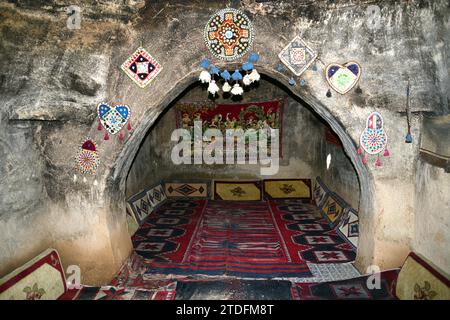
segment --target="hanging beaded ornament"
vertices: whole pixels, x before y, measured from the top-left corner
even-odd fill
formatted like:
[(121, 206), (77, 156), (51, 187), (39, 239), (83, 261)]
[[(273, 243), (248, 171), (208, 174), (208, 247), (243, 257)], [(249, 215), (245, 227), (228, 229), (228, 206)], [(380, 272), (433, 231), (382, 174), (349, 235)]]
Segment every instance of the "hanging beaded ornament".
[(383, 156), (389, 156), (389, 152), (387, 148), (387, 136), (384, 130), (384, 122), (381, 114), (377, 112), (372, 112), (369, 116), (366, 122), (366, 128), (362, 133), (360, 137), (360, 143), (358, 149), (358, 153), (360, 156), (363, 152), (361, 148), (364, 150), (362, 161), (365, 166), (367, 162), (366, 154), (373, 155), (379, 155), (374, 165), (377, 167), (381, 167), (380, 153), (384, 151)]
[(127, 125), (128, 132), (132, 130), (131, 123), (129, 120), (131, 115), (131, 112), (129, 107), (125, 105), (120, 105), (112, 107), (105, 103), (100, 103), (97, 108), (97, 111), (99, 120), (98, 131), (102, 131), (102, 127), (105, 129), (104, 140), (109, 140), (109, 136), (108, 133), (114, 135), (119, 133), (118, 137), (119, 141), (123, 140), (122, 128)]
[(100, 162), (98, 152), (94, 140), (88, 138), (88, 139), (84, 140), (82, 144), (76, 157), (77, 168), (81, 174), (95, 174), (97, 168)]

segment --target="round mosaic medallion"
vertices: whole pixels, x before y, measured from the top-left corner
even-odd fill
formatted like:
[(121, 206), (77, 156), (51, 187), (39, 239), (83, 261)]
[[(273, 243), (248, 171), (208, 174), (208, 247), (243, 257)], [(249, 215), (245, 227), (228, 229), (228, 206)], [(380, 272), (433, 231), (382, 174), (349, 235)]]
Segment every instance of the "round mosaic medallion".
[(253, 41), (254, 33), (251, 21), (249, 19), (246, 15), (237, 9), (229, 8), (218, 11), (213, 15), (205, 26), (204, 35), (205, 41), (207, 46), (213, 55), (218, 58), (229, 61), (234, 60), (246, 54), (251, 47)]
[(367, 120), (365, 129), (362, 133), (360, 137), (360, 144), (365, 151), (369, 154), (377, 154), (381, 152), (386, 148), (387, 142), (387, 136), (383, 128), (384, 124), (382, 116), (378, 112), (374, 112), (370, 114)]
[(94, 141), (90, 139), (86, 139), (83, 143), (76, 157), (77, 165), (78, 170), (83, 174), (95, 174), (95, 173), (100, 161), (96, 146)]
[(386, 136), (383, 130), (384, 129), (366, 129), (366, 130), (361, 137), (361, 144), (366, 152), (370, 154), (377, 154), (384, 150), (387, 141)]

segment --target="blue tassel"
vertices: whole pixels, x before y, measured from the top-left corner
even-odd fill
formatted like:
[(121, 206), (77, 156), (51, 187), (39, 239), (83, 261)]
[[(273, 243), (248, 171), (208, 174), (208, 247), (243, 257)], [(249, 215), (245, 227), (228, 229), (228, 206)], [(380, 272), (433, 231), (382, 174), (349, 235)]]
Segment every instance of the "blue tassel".
[(239, 71), (239, 70), (236, 69), (232, 75), (233, 76), (231, 76), (234, 81), (238, 81), (243, 79), (243, 78), (241, 74)]
[(257, 52), (252, 52), (249, 56), (249, 57), (248, 61), (252, 63), (256, 63), (259, 59), (260, 58), (259, 54), (255, 53)]
[(219, 71), (220, 71), (216, 66), (212, 65), (210, 69), (210, 74), (212, 74), (219, 75)]
[(292, 78), (291, 78), (288, 83), (290, 84), (288, 85), (295, 86), (296, 85), (296, 81)]
[(242, 69), (245, 71), (249, 71), (253, 69), (253, 64), (251, 62), (247, 62), (242, 65)]
[(413, 141), (412, 135), (408, 132), (405, 138), (405, 143), (412, 143)]
[(200, 64), (201, 67), (205, 69), (207, 69), (208, 68), (210, 63), (208, 59), (203, 59)]
[(225, 81), (229, 81), (231, 77), (230, 72), (229, 74), (228, 70), (224, 70), (220, 75)]

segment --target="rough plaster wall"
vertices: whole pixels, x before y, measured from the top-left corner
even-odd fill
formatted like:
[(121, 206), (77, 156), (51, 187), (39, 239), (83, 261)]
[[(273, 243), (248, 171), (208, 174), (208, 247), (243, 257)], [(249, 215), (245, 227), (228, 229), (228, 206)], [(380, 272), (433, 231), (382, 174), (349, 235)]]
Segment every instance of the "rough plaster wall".
[[(0, 11), (0, 58), (2, 66), (0, 76), (0, 164), (1, 180), (0, 190), (0, 257), (0, 277), (21, 265), (49, 247), (54, 247), (59, 251), (64, 268), (73, 263), (81, 267), (81, 279), (83, 283), (102, 284), (111, 279), (129, 253), (132, 244), (121, 226), (126, 223), (124, 217), (115, 218), (104, 208), (105, 194), (105, 183), (94, 177), (82, 178), (74, 169), (74, 157), (81, 140), (88, 135), (84, 127), (95, 119), (94, 106), (104, 97), (108, 71), (110, 67), (108, 46), (103, 46), (101, 51), (93, 47), (94, 42), (107, 43), (110, 36), (120, 37), (115, 24), (109, 21), (91, 24), (87, 31), (78, 34), (65, 28), (66, 19), (56, 19), (57, 12), (65, 12), (64, 6), (48, 4), (52, 12), (35, 10), (44, 4), (20, 2), (17, 6), (29, 7), (19, 13), (13, 10), (14, 5), (3, 2)], [(107, 30), (100, 40), (96, 32), (103, 28)], [(113, 13), (105, 9), (105, 14)]]
[(357, 210), (359, 209), (360, 193), (360, 187), (356, 171), (341, 147), (326, 142), (322, 144), (322, 151), (321, 158), (324, 159), (329, 155), (331, 156), (331, 161), (328, 170), (326, 167), (326, 162), (322, 167), (321, 176), (325, 184), (334, 192), (335, 192), (345, 200), (350, 205)]
[[(20, 156), (16, 156), (15, 147), (4, 147), (0, 153), (1, 172), (8, 172), (8, 162), (25, 164), (22, 171), (2, 177), (1, 193), (11, 184), (14, 190), (28, 190), (28, 205), (23, 213), (15, 209), (21, 206), (8, 194), (0, 208), (0, 241), (10, 243), (29, 240), (36, 248), (26, 250), (8, 246), (1, 254), (0, 275), (10, 271), (49, 246), (54, 225), (43, 224), (41, 231), (45, 238), (40, 240), (21, 223), (27, 221), (57, 219), (69, 214), (77, 224), (78, 234), (64, 224), (58, 224), (58, 235), (69, 239), (61, 249), (67, 260), (82, 263), (82, 274), (86, 273), (90, 283), (106, 283), (132, 248), (127, 236), (124, 212), (125, 180), (128, 169), (146, 133), (165, 106), (200, 73), (199, 61), (208, 54), (204, 46), (202, 31), (211, 13), (225, 5), (220, 1), (173, 1), (169, 2), (119, 1), (58, 1), (14, 1), (0, 3), (0, 86), (1, 142), (10, 141), (9, 136), (17, 122), (27, 139), (19, 139)], [(260, 70), (286, 83), (290, 75), (276, 73), (277, 53), (298, 33), (316, 50), (324, 63), (356, 60), (362, 63), (361, 93), (349, 92), (346, 106), (335, 94), (332, 98), (325, 98), (327, 85), (322, 75), (324, 66), (319, 64), (319, 72), (305, 71), (306, 87), (290, 89), (297, 95), (301, 96), (321, 114), (344, 139), (344, 146), (360, 174), (360, 182), (367, 194), (362, 194), (361, 237), (357, 261), (360, 268), (376, 262), (382, 269), (400, 265), (409, 250), (414, 232), (414, 214), (418, 214), (414, 204), (415, 163), (418, 155), (416, 144), (406, 145), (404, 141), (406, 126), (405, 117), (398, 113), (404, 111), (404, 92), (408, 77), (412, 85), (412, 111), (448, 114), (450, 89), (448, 57), (450, 39), (448, 2), (444, 0), (404, 2), (380, 1), (381, 15), (380, 28), (368, 29), (366, 11), (369, 2), (292, 1), (260, 2), (246, 0), (232, 5), (245, 11), (254, 22), (257, 34), (253, 49), (261, 54)], [(102, 164), (95, 179), (73, 181), (73, 157), (82, 137), (91, 135), (101, 140), (96, 130), (95, 107), (102, 99), (114, 103), (127, 103), (132, 107), (136, 130), (132, 137), (122, 145), (101, 142)], [(367, 115), (376, 109), (384, 115), (390, 140), (391, 158), (385, 161), (383, 170), (364, 169), (356, 162), (355, 147)], [(163, 65), (164, 69), (155, 81), (145, 90), (138, 88), (117, 68), (141, 41)], [(92, 224), (81, 218), (86, 211), (97, 217), (105, 236), (97, 239), (105, 249), (100, 263), (97, 252), (86, 249), (86, 238), (96, 233)], [(83, 10), (82, 30), (67, 30), (66, 6), (77, 3)], [(48, 122), (47, 130), (38, 130), (39, 126), (29, 125), (38, 121)], [(413, 121), (413, 135), (418, 136), (418, 123)], [(34, 182), (27, 181), (31, 171), (37, 175)], [(30, 204), (42, 202), (44, 209)], [(53, 217), (44, 212), (58, 212)], [(20, 229), (24, 234), (14, 233)]]
[(419, 160), (417, 166), (415, 207), (416, 213), (414, 221), (415, 235), (412, 247), (416, 251), (432, 262), (449, 276), (450, 274), (450, 216), (449, 212), (450, 206), (450, 200), (448, 195), (450, 194), (450, 174), (445, 172), (443, 168), (438, 168)]
[[(324, 139), (324, 125), (313, 112), (304, 106), (281, 88), (265, 80), (261, 80), (258, 87), (244, 93), (243, 100), (238, 102), (220, 97), (216, 99), (215, 103), (243, 103), (263, 101), (269, 101), (277, 99), (285, 99), (285, 104), (283, 116), (283, 128), (282, 147), (283, 157), (280, 161), (279, 173), (272, 176), (260, 176), (260, 165), (229, 165), (225, 164), (221, 165), (174, 165), (170, 156), (174, 143), (170, 141), (172, 131), (176, 129), (176, 118), (174, 108), (168, 110), (149, 133), (140, 149), (132, 166), (127, 181), (127, 196), (131, 195), (162, 180), (229, 179), (297, 178), (314, 178), (321, 173), (324, 161), (321, 146)], [(206, 99), (207, 94), (202, 86), (196, 86), (187, 92), (179, 99), (179, 103), (197, 102), (212, 103)], [(340, 165), (353, 169), (349, 160), (343, 154), (343, 149), (336, 150), (336, 156), (341, 159)], [(355, 177), (356, 172), (352, 172)]]

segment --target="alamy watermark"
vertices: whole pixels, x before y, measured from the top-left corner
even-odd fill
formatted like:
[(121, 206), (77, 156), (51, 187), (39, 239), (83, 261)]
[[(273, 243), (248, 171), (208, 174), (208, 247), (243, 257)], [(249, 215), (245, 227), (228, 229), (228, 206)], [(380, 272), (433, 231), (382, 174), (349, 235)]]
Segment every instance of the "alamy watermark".
[(80, 7), (75, 5), (70, 5), (70, 6), (66, 8), (66, 11), (69, 15), (68, 19), (67, 17), (66, 25), (68, 29), (80, 29), (81, 27), (81, 11), (82, 11)]
[(171, 141), (178, 143), (173, 147), (171, 154), (171, 159), (174, 164), (205, 164), (209, 165), (216, 164), (261, 164), (260, 171), (261, 175), (275, 175), (279, 169), (279, 129), (274, 129), (269, 127), (256, 130), (257, 129), (226, 129), (224, 135), (220, 129), (209, 128), (203, 131), (203, 121), (195, 121), (192, 130), (182, 128), (174, 130), (171, 136)]

